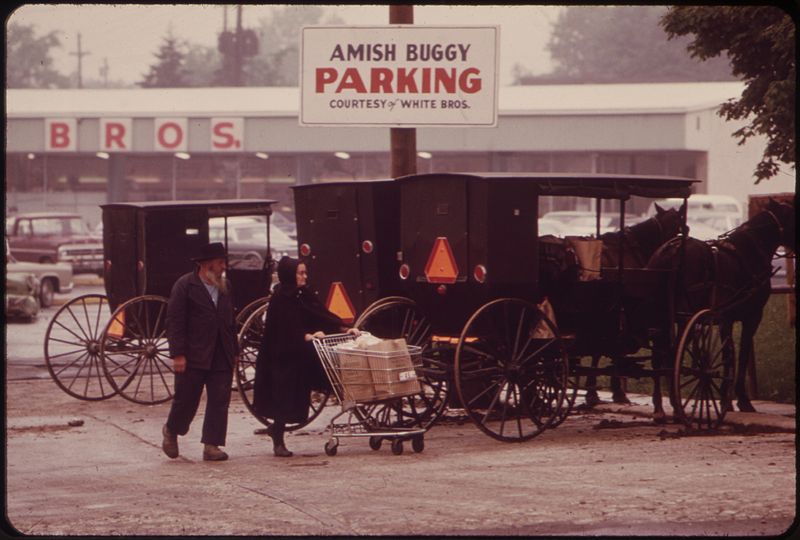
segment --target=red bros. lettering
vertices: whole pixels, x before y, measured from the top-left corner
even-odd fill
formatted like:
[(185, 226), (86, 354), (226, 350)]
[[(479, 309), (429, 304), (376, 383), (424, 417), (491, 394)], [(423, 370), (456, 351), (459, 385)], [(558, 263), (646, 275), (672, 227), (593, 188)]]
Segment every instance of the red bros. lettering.
[[(168, 122), (161, 125), (157, 133), (158, 143), (165, 148), (176, 148), (181, 144), (183, 137), (181, 126), (173, 122)], [(167, 140), (167, 131), (169, 130), (173, 132), (171, 140)]]
[(50, 147), (54, 149), (61, 148), (68, 148), (70, 144), (69, 124), (58, 122), (54, 122), (50, 124)]
[[(361, 72), (356, 68), (347, 68), (340, 74), (337, 68), (316, 68), (316, 93), (325, 93), (327, 86), (335, 85), (334, 94), (347, 90), (352, 90), (360, 94), (369, 93), (373, 94), (388, 93), (442, 93), (454, 94), (458, 92), (473, 94), (481, 91), (482, 81), (479, 68), (467, 68), (459, 72), (458, 68), (397, 68), (396, 72), (389, 68), (378, 67), (370, 68), (367, 77), (363, 77)], [(369, 80), (369, 90), (365, 84), (365, 80)]]
[(234, 135), (228, 132), (234, 127), (232, 122), (221, 122), (214, 125), (213, 130), (214, 137), (212, 140), (213, 147), (219, 149), (228, 149), (236, 146), (237, 141)]
[(126, 147), (124, 142), (125, 130), (125, 125), (110, 122), (105, 125), (105, 141), (104, 148), (111, 149), (115, 143), (119, 149), (125, 149)]

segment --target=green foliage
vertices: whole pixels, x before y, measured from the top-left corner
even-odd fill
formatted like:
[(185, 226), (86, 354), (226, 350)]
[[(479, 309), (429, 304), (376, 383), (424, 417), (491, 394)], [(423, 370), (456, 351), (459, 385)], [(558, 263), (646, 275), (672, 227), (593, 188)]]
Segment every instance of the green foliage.
[(170, 28), (155, 56), (158, 62), (150, 66), (150, 71), (139, 84), (144, 88), (173, 88), (189, 86), (187, 78), (187, 72), (184, 65), (186, 56), (185, 50), (188, 46), (185, 42), (177, 40)]
[[(324, 7), (313, 5), (293, 5), (295, 6), (275, 7), (270, 18), (260, 20), (259, 39), (260, 45), (259, 54), (248, 62), (248, 84), (255, 86), (298, 86), (301, 27), (308, 25), (323, 24), (323, 18), (326, 12)], [(324, 19), (324, 24), (341, 24), (342, 20), (335, 16)]]
[(741, 144), (756, 134), (767, 136), (768, 141), (763, 156), (755, 171), (756, 183), (773, 176), (778, 173), (778, 161), (788, 164), (795, 164), (795, 98), (796, 90), (795, 41), (796, 33), (794, 23), (790, 16), (779, 8), (768, 6), (681, 6), (669, 8), (661, 23), (670, 37), (692, 35), (693, 39), (687, 48), (691, 56), (703, 60), (719, 56), (725, 51), (730, 59), (734, 75), (743, 79), (746, 86), (741, 98), (724, 104), (718, 114), (728, 119), (752, 119), (748, 124), (734, 133)]
[(667, 10), (661, 6), (572, 6), (563, 10), (555, 24), (547, 47), (557, 66), (552, 74), (536, 77), (519, 77), (521, 83), (614, 83), (733, 80), (729, 66), (722, 60), (707, 65), (688, 57), (685, 53), (685, 44), (668, 41), (659, 26), (659, 19)]
[(37, 38), (34, 26), (30, 25), (22, 25), (12, 22), (7, 27), (6, 50), (6, 87), (11, 88), (69, 88), (69, 79), (58, 72), (53, 68), (52, 49), (62, 47), (57, 35), (55, 31)]
[(215, 74), (220, 70), (222, 63), (221, 56), (215, 47), (210, 47), (199, 45), (191, 44), (186, 54), (184, 64), (183, 63), (187, 86), (194, 87), (215, 86)]

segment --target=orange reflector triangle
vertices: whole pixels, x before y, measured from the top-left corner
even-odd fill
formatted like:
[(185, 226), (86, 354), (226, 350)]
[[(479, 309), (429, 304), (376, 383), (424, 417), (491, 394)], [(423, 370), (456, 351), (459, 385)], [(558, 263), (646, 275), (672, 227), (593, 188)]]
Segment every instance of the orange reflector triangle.
[(341, 318), (346, 323), (352, 323), (355, 319), (355, 311), (342, 283), (343, 282), (333, 282), (328, 293), (326, 304), (327, 309)]
[(425, 274), (429, 282), (434, 283), (455, 283), (458, 276), (458, 268), (448, 241), (446, 237), (437, 237), (425, 268)]
[(113, 319), (109, 328), (107, 332), (108, 335), (114, 338), (121, 338), (124, 334), (125, 312), (124, 310), (118, 313)]

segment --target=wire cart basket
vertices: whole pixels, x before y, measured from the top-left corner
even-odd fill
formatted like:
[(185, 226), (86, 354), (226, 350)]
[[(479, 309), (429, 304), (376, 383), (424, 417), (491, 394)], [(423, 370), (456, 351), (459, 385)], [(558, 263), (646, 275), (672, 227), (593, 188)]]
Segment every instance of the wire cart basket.
[[(383, 439), (391, 440), (392, 452), (396, 455), (403, 453), (403, 440), (411, 440), (414, 452), (423, 452), (425, 427), (420, 426), (388, 425), (374, 414), (375, 405), (394, 401), (401, 408), (403, 398), (417, 395), (421, 391), (416, 372), (421, 365), (421, 347), (406, 344), (404, 340), (387, 340), (388, 350), (357, 349), (355, 342), (356, 336), (352, 334), (334, 334), (312, 341), (342, 410), (331, 419), (329, 426), (330, 437), (325, 446), (326, 455), (332, 456), (336, 455), (340, 437), (368, 437), (370, 446), (374, 451), (380, 448)], [(363, 331), (361, 335), (370, 335)]]

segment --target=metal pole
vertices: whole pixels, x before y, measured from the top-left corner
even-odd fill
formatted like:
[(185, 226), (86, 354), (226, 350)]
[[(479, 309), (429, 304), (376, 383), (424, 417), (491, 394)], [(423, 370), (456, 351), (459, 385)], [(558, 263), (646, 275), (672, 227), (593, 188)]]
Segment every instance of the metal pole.
[[(391, 169), (390, 174), (394, 178), (410, 174), (416, 174), (417, 170), (416, 163), (416, 128), (390, 128), (390, 147)], [(389, 5), (389, 24), (413, 24), (413, 5), (393, 5)]]
[(242, 86), (242, 70), (243, 66), (242, 57), (242, 43), (241, 45), (242, 38), (242, 5), (237, 5), (237, 18), (235, 38), (234, 61), (234, 86)]
[(45, 210), (48, 208), (48, 194), (47, 196), (48, 188), (48, 181), (47, 158), (46, 153), (43, 157), (43, 202)]
[(177, 159), (173, 154), (172, 160), (173, 164), (172, 171), (172, 184), (171, 188), (172, 196), (172, 200), (177, 200), (177, 185), (176, 187), (177, 179)]

